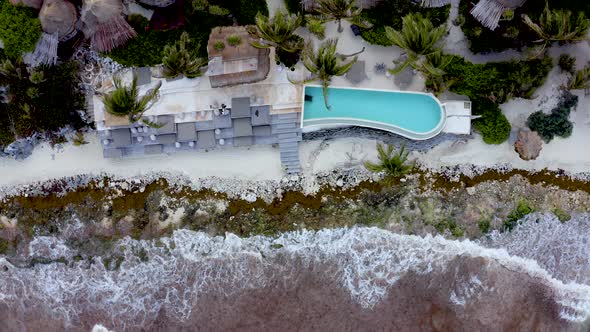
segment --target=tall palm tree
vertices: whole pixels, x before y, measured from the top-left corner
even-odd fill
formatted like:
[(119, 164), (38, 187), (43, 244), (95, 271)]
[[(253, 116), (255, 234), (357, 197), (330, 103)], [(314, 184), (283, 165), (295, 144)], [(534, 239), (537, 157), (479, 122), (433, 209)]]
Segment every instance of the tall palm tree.
[[(294, 81), (289, 78), (292, 83), (299, 84), (308, 82), (319, 81), (322, 83), (325, 105), (329, 110), (328, 97), (327, 92), (333, 76), (342, 76), (348, 72), (357, 60), (357, 56), (350, 56), (337, 54), (336, 50), (338, 41), (337, 39), (328, 39), (320, 45), (316, 53), (311, 42), (306, 43), (303, 52), (303, 63), (306, 68), (311, 74), (309, 78), (302, 81)], [(352, 57), (352, 59), (347, 61), (346, 59)]]
[(302, 16), (295, 14), (289, 14), (279, 9), (272, 18), (267, 17), (260, 13), (255, 16), (255, 26), (248, 27), (248, 32), (253, 36), (260, 40), (251, 42), (251, 45), (258, 48), (267, 48), (274, 47), (279, 50), (282, 50), (289, 53), (293, 53), (301, 50), (304, 45), (303, 39), (295, 35), (295, 30), (302, 24)]
[[(164, 66), (163, 75), (168, 78), (173, 78), (179, 75), (183, 74), (188, 78), (193, 78), (201, 76), (203, 74), (201, 68), (209, 62), (205, 59), (197, 58), (194, 51), (189, 51), (187, 47), (190, 42), (189, 36), (187, 32), (183, 32), (179, 41), (173, 45), (166, 45), (164, 48), (162, 61)], [(199, 45), (193, 45), (194, 50), (198, 49)]]
[(407, 163), (409, 154), (405, 149), (405, 146), (402, 146), (399, 152), (394, 152), (394, 145), (387, 145), (387, 149), (385, 149), (384, 145), (379, 143), (377, 147), (379, 161), (378, 163), (374, 163), (367, 161), (365, 162), (365, 166), (369, 171), (377, 173), (382, 172), (386, 173), (386, 179), (391, 180), (391, 179), (400, 177), (411, 171), (414, 166), (415, 165)]
[(139, 91), (137, 85), (137, 75), (133, 74), (132, 84), (129, 86), (124, 86), (121, 81), (120, 77), (115, 77), (114, 82), (115, 90), (110, 93), (103, 96), (103, 103), (107, 112), (116, 116), (127, 116), (132, 124), (139, 121), (144, 113), (152, 106), (156, 99), (161, 85), (161, 81), (153, 88), (146, 92), (146, 94), (139, 98)]
[(338, 32), (342, 32), (343, 30), (340, 22), (344, 19), (363, 28), (370, 28), (372, 25), (361, 17), (362, 8), (356, 7), (356, 0), (318, 0), (316, 12), (320, 15), (325, 22), (330, 21), (338, 21)]
[(579, 12), (576, 17), (572, 17), (572, 12), (568, 10), (556, 10), (558, 9), (549, 10), (548, 1), (546, 1), (546, 5), (544, 10), (539, 19), (538, 23), (533, 22), (529, 16), (525, 14), (522, 15), (523, 20), (526, 25), (538, 35), (540, 39), (536, 42), (543, 42), (541, 53), (550, 42), (558, 41), (563, 42), (573, 42), (585, 40), (590, 25), (590, 20), (586, 18), (583, 12)]
[(404, 62), (389, 71), (393, 74), (399, 73), (408, 66), (418, 61), (424, 61), (425, 56), (438, 52), (442, 49), (438, 44), (446, 32), (446, 25), (435, 27), (429, 18), (424, 17), (419, 13), (411, 13), (402, 18), (402, 27), (401, 32), (390, 27), (385, 27), (386, 31), (386, 35), (393, 43), (406, 51), (408, 55), (408, 59)]

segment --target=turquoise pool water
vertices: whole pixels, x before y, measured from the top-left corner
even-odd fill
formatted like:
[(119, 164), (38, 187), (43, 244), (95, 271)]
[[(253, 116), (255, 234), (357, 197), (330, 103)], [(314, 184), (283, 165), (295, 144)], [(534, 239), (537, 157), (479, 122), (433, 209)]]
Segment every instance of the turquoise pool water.
[[(348, 124), (355, 120), (359, 121), (358, 125), (371, 127), (373, 123), (383, 124), (380, 129), (387, 130), (387, 126), (392, 126), (391, 131), (396, 132), (395, 127), (418, 134), (425, 134), (434, 131), (441, 126), (441, 119), (443, 115), (440, 104), (434, 97), (425, 94), (353, 89), (349, 88), (329, 88), (328, 95), (328, 102), (331, 110), (326, 109), (321, 87), (305, 86), (305, 93), (304, 112), (303, 125), (327, 124), (331, 121), (335, 124), (342, 124), (346, 118)], [(310, 95), (312, 101), (308, 100)]]

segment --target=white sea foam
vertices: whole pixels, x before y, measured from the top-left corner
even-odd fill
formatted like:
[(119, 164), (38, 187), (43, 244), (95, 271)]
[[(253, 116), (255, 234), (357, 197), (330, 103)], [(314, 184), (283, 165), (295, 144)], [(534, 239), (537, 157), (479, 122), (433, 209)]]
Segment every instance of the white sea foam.
[[(590, 316), (590, 286), (573, 283), (564, 283), (551, 275), (533, 260), (510, 255), (505, 249), (486, 248), (472, 241), (451, 241), (438, 236), (421, 237), (395, 234), (378, 228), (353, 228), (312, 231), (289, 232), (273, 238), (258, 236), (243, 239), (231, 234), (221, 237), (210, 237), (204, 233), (180, 230), (159, 242), (124, 239), (117, 244), (125, 258), (118, 270), (108, 272), (100, 259), (89, 267), (77, 262), (73, 267), (55, 263), (27, 268), (17, 268), (0, 259), (0, 300), (10, 304), (39, 303), (66, 320), (74, 321), (82, 308), (108, 318), (112, 327), (119, 329), (144, 326), (155, 318), (162, 308), (169, 315), (182, 321), (188, 318), (203, 292), (213, 292), (229, 296), (241, 290), (262, 288), (271, 281), (287, 285), (294, 283), (299, 271), (320, 269), (342, 285), (356, 302), (369, 309), (384, 299), (391, 287), (408, 272), (423, 275), (443, 271), (451, 260), (458, 258), (482, 258), (496, 262), (512, 271), (533, 277), (554, 290), (556, 299), (562, 308), (561, 317), (578, 322)], [(449, 291), (451, 301), (458, 305), (463, 305), (493, 290), (487, 280), (473, 274), (456, 279), (453, 289)], [(61, 244), (54, 247), (61, 256), (64, 252)]]

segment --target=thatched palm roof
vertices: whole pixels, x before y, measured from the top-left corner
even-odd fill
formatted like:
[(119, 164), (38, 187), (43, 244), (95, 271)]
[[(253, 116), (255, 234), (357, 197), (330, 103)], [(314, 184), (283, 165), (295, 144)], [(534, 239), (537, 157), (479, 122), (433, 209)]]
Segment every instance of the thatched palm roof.
[(505, 10), (518, 8), (524, 4), (527, 0), (480, 0), (471, 11), (471, 14), (484, 26), (492, 30), (497, 28), (501, 17)]
[(45, 0), (39, 14), (39, 18), (44, 32), (51, 34), (57, 33), (60, 40), (64, 40), (75, 31), (75, 24), (77, 20), (77, 15), (75, 6), (70, 2), (62, 0)]
[(25, 63), (34, 67), (44, 64), (47, 65), (56, 65), (58, 57), (57, 52), (58, 44), (59, 42), (57, 33), (49, 34), (44, 32), (37, 43), (34, 51), (26, 54), (24, 58)]
[(40, 9), (43, 3), (43, 0), (10, 0), (10, 3), (14, 5), (22, 4), (22, 5), (33, 8), (38, 9)]
[(133, 29), (125, 20), (122, 16), (123, 6), (121, 0), (85, 0), (81, 12), (81, 19), (83, 23), (83, 31), (86, 37), (91, 39), (91, 46), (101, 52), (107, 52), (117, 47), (122, 45), (130, 39), (136, 36), (136, 32)]
[(429, 7), (433, 8), (436, 7), (440, 7), (451, 4), (451, 0), (420, 0), (420, 4), (424, 7)]

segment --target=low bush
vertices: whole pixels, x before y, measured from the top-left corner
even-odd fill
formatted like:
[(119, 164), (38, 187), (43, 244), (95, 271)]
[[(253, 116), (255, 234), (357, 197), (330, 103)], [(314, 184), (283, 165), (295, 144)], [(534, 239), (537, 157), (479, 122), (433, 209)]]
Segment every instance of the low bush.
[(503, 222), (504, 231), (511, 231), (517, 225), (519, 220), (520, 220), (530, 213), (534, 212), (534, 208), (530, 204), (530, 203), (524, 200), (520, 200), (515, 208), (508, 214), (507, 219)]
[(573, 125), (569, 120), (569, 114), (577, 105), (578, 97), (568, 92), (564, 92), (557, 107), (552, 110), (550, 114), (546, 114), (541, 111), (538, 111), (530, 115), (527, 121), (527, 126), (532, 130), (537, 132), (546, 143), (550, 142), (555, 136), (566, 138), (570, 136), (573, 129)]
[(482, 117), (473, 121), (474, 129), (481, 133), (485, 143), (490, 144), (500, 144), (509, 139), (511, 129), (511, 125), (498, 106), (489, 100), (483, 99), (480, 99), (472, 101), (473, 112), (482, 116)]
[(446, 229), (450, 232), (453, 237), (459, 238), (464, 236), (464, 230), (461, 226), (457, 224), (455, 220), (450, 219), (446, 219), (439, 222), (434, 225), (435, 228), (438, 232), (443, 233)]
[(575, 58), (567, 54), (561, 54), (559, 58), (558, 63), (559, 66), (562, 71), (571, 73), (573, 74), (575, 70), (575, 66), (576, 60)]
[(241, 39), (239, 36), (233, 35), (229, 35), (226, 40), (229, 45), (232, 46), (236, 46), (240, 44), (241, 43)]
[(564, 223), (570, 220), (571, 219), (571, 215), (567, 212), (562, 209), (558, 208), (554, 208), (552, 212), (557, 217), (560, 222)]
[(65, 126), (69, 125), (76, 129), (86, 126), (77, 111), (85, 109), (85, 95), (79, 88), (77, 74), (79, 70), (78, 64), (74, 62), (68, 62), (55, 66), (40, 66), (34, 72), (28, 69), (22, 62), (16, 61), (9, 62), (15, 67), (9, 71), (20, 70), (21, 76), (8, 76), (0, 75), (0, 85), (8, 86), (9, 104), (0, 104), (0, 145), (10, 144), (17, 137), (25, 137), (37, 132), (49, 132), (56, 131)]
[(483, 234), (487, 234), (490, 230), (491, 226), (491, 223), (489, 219), (487, 218), (483, 218), (478, 221), (478, 227)]
[(26, 52), (33, 51), (42, 33), (40, 21), (37, 19), (37, 15), (34, 9), (21, 6), (14, 6), (7, 0), (0, 0), (0, 39), (3, 42), (6, 55), (13, 58), (20, 56)]
[(385, 36), (385, 26), (389, 26), (397, 30), (402, 29), (402, 18), (406, 15), (413, 12), (418, 12), (430, 19), (436, 27), (446, 22), (450, 11), (450, 5), (437, 8), (429, 8), (423, 7), (411, 0), (386, 0), (379, 3), (376, 7), (364, 10), (362, 14), (363, 18), (373, 25), (371, 29), (362, 29), (361, 33), (361, 37), (370, 43), (379, 45), (388, 46), (394, 45)]

